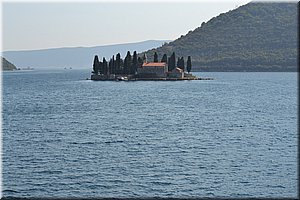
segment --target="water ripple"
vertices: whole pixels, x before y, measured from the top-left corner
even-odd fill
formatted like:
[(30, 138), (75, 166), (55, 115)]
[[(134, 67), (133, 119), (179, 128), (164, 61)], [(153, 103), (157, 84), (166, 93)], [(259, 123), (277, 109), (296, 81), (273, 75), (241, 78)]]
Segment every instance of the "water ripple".
[(217, 78), (212, 82), (194, 81), (170, 82), (103, 82), (81, 81), (91, 74), (88, 70), (55, 73), (47, 72), (13, 73), (3, 76), (3, 195), (17, 197), (177, 197), (215, 197), (228, 198), (261, 197), (297, 197), (297, 192), (297, 77), (297, 73), (208, 73), (207, 76)]

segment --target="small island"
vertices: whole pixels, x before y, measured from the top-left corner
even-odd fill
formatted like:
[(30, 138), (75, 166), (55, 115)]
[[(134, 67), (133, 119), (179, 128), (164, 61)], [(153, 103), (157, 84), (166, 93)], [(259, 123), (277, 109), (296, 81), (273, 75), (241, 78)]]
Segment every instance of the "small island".
[(14, 71), (19, 70), (17, 71), (22, 70), (34, 70), (34, 68), (30, 67), (22, 68), (18, 68), (13, 64), (9, 61), (3, 57), (1, 57), (2, 61), (2, 71)]
[(3, 57), (1, 55), (2, 65), (2, 70), (5, 71), (12, 71), (17, 70), (17, 67), (13, 64)]
[(211, 78), (199, 78), (190, 73), (192, 66), (191, 58), (192, 57), (188, 56), (185, 70), (185, 63), (183, 57), (177, 59), (176, 63), (176, 57), (174, 51), (169, 59), (165, 53), (159, 63), (157, 52), (155, 52), (153, 62), (148, 62), (146, 54), (144, 54), (142, 58), (137, 55), (135, 50), (132, 57), (129, 50), (124, 60), (121, 58), (120, 53), (117, 54), (115, 59), (114, 55), (108, 63), (104, 57), (101, 63), (97, 55), (94, 58), (93, 69), (91, 77), (91, 80), (108, 81), (139, 81), (143, 80), (152, 81), (166, 81), (189, 80), (211, 80)]

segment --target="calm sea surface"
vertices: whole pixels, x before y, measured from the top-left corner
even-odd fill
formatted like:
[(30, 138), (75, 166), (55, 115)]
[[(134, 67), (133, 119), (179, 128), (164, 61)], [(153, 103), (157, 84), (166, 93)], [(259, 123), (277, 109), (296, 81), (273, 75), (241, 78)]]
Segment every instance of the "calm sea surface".
[(90, 76), (90, 70), (62, 70), (60, 71), (37, 71), (3, 72), (3, 117), (2, 124), (3, 151), (2, 162), (2, 195), (6, 196), (29, 197), (187, 197), (297, 197), (297, 119), (297, 73), (194, 73), (199, 76), (216, 78), (211, 81), (145, 82), (95, 82), (85, 79)]

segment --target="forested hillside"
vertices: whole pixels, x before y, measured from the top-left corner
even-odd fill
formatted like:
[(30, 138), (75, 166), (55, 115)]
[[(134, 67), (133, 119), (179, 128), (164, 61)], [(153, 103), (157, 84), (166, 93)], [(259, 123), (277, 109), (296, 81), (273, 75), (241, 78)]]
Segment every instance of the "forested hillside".
[(179, 56), (187, 57), (188, 55), (192, 55), (193, 66), (193, 70), (208, 71), (297, 71), (297, 3), (250, 3), (233, 10), (219, 15), (206, 23), (202, 23), (201, 26), (174, 41), (164, 45), (159, 48), (147, 51), (148, 58), (152, 59), (156, 50), (160, 59), (165, 52), (169, 56), (174, 52)]

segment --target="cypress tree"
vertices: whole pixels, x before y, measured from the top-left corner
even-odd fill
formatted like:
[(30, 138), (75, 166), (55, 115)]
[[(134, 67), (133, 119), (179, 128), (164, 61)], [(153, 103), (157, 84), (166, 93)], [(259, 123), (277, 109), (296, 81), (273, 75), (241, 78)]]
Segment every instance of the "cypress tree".
[(103, 62), (100, 62), (99, 65), (99, 70), (100, 74), (104, 74)]
[(171, 60), (170, 62), (171, 58), (169, 56), (168, 60), (167, 64), (168, 62), (168, 71), (171, 71)]
[(182, 57), (180, 59), (179, 57), (177, 63), (177, 67), (178, 67), (184, 71), (184, 67), (185, 69), (184, 64), (184, 58)]
[(132, 61), (132, 70), (131, 74), (135, 74), (137, 70), (138, 64), (138, 60), (136, 51), (134, 51)]
[(158, 56), (156, 52), (154, 54), (154, 61), (153, 59), (154, 62), (158, 62)]
[(103, 58), (103, 74), (106, 75), (107, 75), (108, 71), (108, 65), (106, 60), (104, 56)]
[(181, 61), (179, 57), (178, 56), (177, 63), (177, 67), (180, 68), (181, 68)]
[(113, 54), (112, 61), (112, 74), (116, 74), (116, 64), (114, 55)]
[(127, 54), (128, 59), (127, 59), (128, 73), (129, 75), (131, 73), (132, 69), (132, 57), (130, 53), (130, 51), (128, 51)]
[(128, 51), (124, 61), (124, 74), (130, 74), (132, 66), (132, 58), (130, 52), (131, 51)]
[(175, 52), (173, 52), (173, 54), (171, 56), (171, 65), (172, 63), (171, 67), (172, 65), (172, 70), (176, 68), (176, 59)]
[(124, 70), (124, 61), (121, 57), (120, 62), (120, 73), (122, 74)]
[(190, 73), (192, 66), (191, 60), (191, 56), (188, 56), (187, 65), (187, 69), (188, 73)]
[(176, 65), (176, 59), (174, 51), (168, 61), (168, 71), (173, 71), (171, 70), (175, 69)]
[(168, 59), (166, 54), (164, 54), (161, 60), (161, 62), (163, 62), (168, 63)]
[(122, 73), (121, 68), (121, 57), (119, 52), (116, 56), (116, 72), (117, 74), (121, 74)]
[(183, 68), (181, 68), (184, 72), (185, 70), (185, 68), (184, 59), (185, 58), (181, 57), (181, 67)]
[(94, 74), (98, 74), (99, 70), (99, 60), (97, 55), (95, 55), (93, 65), (93, 72)]
[(143, 63), (143, 59), (140, 57), (138, 57), (138, 67), (141, 67)]
[(108, 74), (112, 74), (112, 59), (110, 59), (108, 65)]
[(123, 74), (128, 74), (128, 63), (127, 65), (128, 61), (127, 63), (127, 57), (125, 57), (123, 65)]

